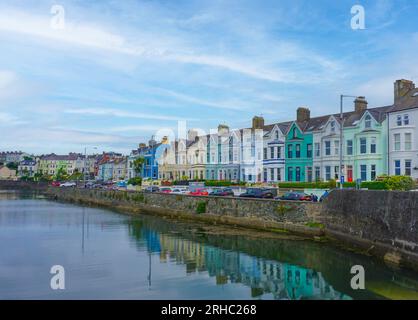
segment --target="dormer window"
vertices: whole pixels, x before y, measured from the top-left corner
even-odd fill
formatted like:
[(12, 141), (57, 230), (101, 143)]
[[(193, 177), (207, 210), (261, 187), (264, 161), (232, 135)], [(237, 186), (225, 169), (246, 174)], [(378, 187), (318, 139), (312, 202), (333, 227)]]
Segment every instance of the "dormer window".
[(278, 140), (279, 138), (279, 133), (277, 130), (275, 133), (275, 139)]
[(365, 118), (365, 128), (371, 128), (371, 116), (369, 115), (368, 114)]
[(330, 124), (331, 128), (331, 132), (335, 132), (335, 121), (331, 121)]
[(293, 128), (293, 138), (294, 140), (297, 136), (296, 135), (296, 128)]
[(404, 114), (403, 121), (404, 121), (404, 125), (409, 125), (409, 115), (408, 114)]

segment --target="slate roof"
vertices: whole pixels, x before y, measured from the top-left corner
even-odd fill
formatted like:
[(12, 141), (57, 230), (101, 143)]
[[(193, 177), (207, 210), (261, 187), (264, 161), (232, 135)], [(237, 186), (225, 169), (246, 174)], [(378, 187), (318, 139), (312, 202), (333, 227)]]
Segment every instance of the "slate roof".
[(413, 108), (418, 108), (418, 88), (415, 88), (409, 92), (403, 97), (398, 100), (394, 105), (390, 111), (391, 112), (395, 112), (412, 109)]

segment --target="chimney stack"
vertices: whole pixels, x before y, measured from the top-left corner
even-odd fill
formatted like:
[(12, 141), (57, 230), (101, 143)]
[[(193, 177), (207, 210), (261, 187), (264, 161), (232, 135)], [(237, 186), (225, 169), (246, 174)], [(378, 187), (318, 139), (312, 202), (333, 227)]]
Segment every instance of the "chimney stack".
[(310, 109), (305, 107), (299, 107), (297, 110), (297, 122), (302, 122), (309, 121), (310, 119)]
[(263, 129), (264, 127), (264, 118), (260, 116), (254, 116), (252, 120), (252, 129)]
[(219, 124), (218, 127), (218, 134), (222, 135), (224, 134), (228, 134), (229, 132), (229, 127), (227, 125), (223, 124)]
[(399, 80), (397, 80), (394, 84), (394, 103), (396, 103), (409, 92), (414, 89), (415, 89), (415, 85), (413, 81), (409, 80), (401, 79)]
[(359, 96), (354, 100), (355, 112), (357, 113), (361, 113), (368, 109), (367, 108), (368, 103), (364, 96)]

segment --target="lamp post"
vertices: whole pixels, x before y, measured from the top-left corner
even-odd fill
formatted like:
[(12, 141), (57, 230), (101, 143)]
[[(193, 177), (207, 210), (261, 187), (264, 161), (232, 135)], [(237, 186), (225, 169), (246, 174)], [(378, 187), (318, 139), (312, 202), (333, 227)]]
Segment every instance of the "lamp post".
[(344, 188), (343, 187), (343, 182), (342, 180), (344, 175), (343, 166), (343, 129), (344, 125), (343, 108), (343, 103), (345, 98), (357, 98), (356, 96), (348, 95), (340, 95), (340, 155), (339, 163), (340, 173), (339, 177), (340, 183), (340, 189)]

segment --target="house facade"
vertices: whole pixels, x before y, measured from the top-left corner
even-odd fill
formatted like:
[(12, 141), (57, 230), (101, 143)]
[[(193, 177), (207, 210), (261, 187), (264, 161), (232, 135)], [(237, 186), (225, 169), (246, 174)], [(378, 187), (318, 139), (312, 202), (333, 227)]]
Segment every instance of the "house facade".
[(286, 133), (290, 124), (291, 123), (281, 123), (265, 127), (265, 132), (263, 140), (263, 182), (270, 183), (274, 183), (281, 182), (285, 180), (285, 161)]
[(0, 180), (17, 180), (17, 178), (16, 171), (8, 168), (7, 166), (0, 166)]
[(37, 172), (38, 168), (37, 161), (33, 160), (24, 160), (20, 162), (18, 168), (18, 176), (21, 177), (33, 177)]
[(389, 110), (388, 115), (389, 120), (388, 127), (389, 155), (388, 159), (389, 175), (405, 175), (410, 176), (417, 181), (418, 177), (418, 89), (412, 81), (403, 79), (395, 81), (394, 88), (394, 106)]
[(297, 113), (297, 121), (295, 121), (290, 125), (287, 134), (286, 132), (285, 153), (285, 160), (286, 164), (285, 169), (285, 173), (286, 181), (295, 182), (309, 182), (313, 181), (313, 174), (312, 170), (313, 162), (313, 137), (310, 114), (309, 108), (298, 108)]

